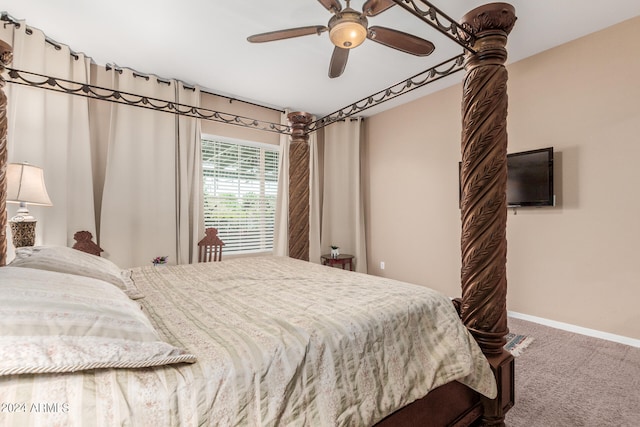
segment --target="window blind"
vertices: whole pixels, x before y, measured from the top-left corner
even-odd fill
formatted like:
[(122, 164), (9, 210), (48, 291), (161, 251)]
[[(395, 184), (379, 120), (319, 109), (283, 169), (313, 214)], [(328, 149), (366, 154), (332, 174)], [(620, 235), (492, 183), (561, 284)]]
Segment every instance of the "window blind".
[(278, 181), (278, 147), (264, 144), (228, 140), (216, 137), (202, 136), (202, 155), (204, 202), (204, 213), (205, 227), (217, 227), (220, 238), (225, 242), (224, 252), (229, 253), (254, 252), (273, 249), (273, 239)]

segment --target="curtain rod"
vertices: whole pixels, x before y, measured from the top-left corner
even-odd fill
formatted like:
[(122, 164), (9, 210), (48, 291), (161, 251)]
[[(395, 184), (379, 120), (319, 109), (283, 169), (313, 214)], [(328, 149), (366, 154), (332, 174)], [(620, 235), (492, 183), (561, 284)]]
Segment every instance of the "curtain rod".
[[(285, 110), (274, 107), (264, 105), (213, 92), (207, 89), (201, 89), (201, 93), (219, 97), (226, 99), (231, 103), (235, 101), (254, 106), (267, 109), (278, 112), (282, 114)], [(22, 24), (16, 19), (7, 13), (3, 12), (0, 19), (8, 24), (16, 26), (16, 28), (20, 28)], [(157, 76), (157, 83), (170, 84), (171, 80), (179, 81), (184, 85), (185, 89), (195, 90), (195, 86), (179, 80), (177, 79), (164, 79)], [(45, 35), (45, 41), (57, 50), (61, 50), (63, 45)], [(132, 69), (134, 77), (144, 78), (149, 81), (150, 75)], [(116, 66), (111, 64), (106, 64), (105, 67), (108, 71), (111, 67), (117, 71), (121, 72), (122, 68)], [(80, 55), (70, 49), (70, 54), (75, 60), (79, 60)], [(33, 29), (26, 24), (25, 33), (29, 35), (33, 34)]]
[[(5, 21), (6, 24), (14, 25), (16, 28), (20, 28), (22, 24), (16, 19), (4, 11), (0, 17), (0, 20)], [(53, 46), (57, 50), (62, 50), (62, 45), (44, 34), (45, 42)], [(70, 54), (75, 60), (79, 60), (79, 54), (70, 49)], [(33, 29), (26, 25), (25, 32), (27, 35), (31, 35), (33, 33)]]
[[(235, 101), (250, 105), (272, 110), (280, 113), (284, 113), (284, 110), (244, 100), (213, 92), (202, 88), (199, 92), (227, 99), (231, 103)], [(106, 64), (105, 67), (107, 71), (113, 69), (121, 74), (124, 68), (118, 66), (114, 64)], [(151, 75), (142, 73), (131, 69), (134, 77), (144, 78), (148, 81)], [(186, 83), (186, 82), (174, 79), (175, 80), (183, 84), (184, 88), (188, 90), (195, 90), (196, 86)], [(156, 76), (157, 83), (171, 84), (171, 79), (163, 79)]]
[(228, 99), (229, 103), (231, 103), (235, 101), (244, 103), (245, 104), (251, 105), (272, 110), (280, 113), (284, 113), (284, 110), (252, 102), (224, 95), (212, 92), (205, 90), (201, 90), (202, 93), (204, 93)]

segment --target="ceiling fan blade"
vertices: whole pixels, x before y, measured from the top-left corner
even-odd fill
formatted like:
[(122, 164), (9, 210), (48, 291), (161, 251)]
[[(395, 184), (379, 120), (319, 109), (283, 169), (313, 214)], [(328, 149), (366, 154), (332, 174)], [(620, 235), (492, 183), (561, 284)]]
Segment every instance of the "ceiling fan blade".
[(336, 13), (340, 11), (341, 11), (342, 7), (339, 1), (337, 0), (318, 0), (326, 9), (335, 14)]
[(304, 27), (300, 27), (257, 34), (247, 37), (248, 42), (257, 43), (267, 42), (303, 36), (315, 34), (319, 35), (323, 32), (328, 30), (328, 28), (324, 26), (308, 26)]
[(418, 56), (426, 56), (432, 53), (435, 47), (431, 42), (410, 34), (400, 31), (378, 26), (369, 27), (367, 38), (381, 44), (404, 52)]
[(364, 4), (362, 9), (363, 13), (367, 16), (375, 16), (383, 12), (396, 4), (393, 0), (367, 0)]
[(340, 48), (336, 46), (334, 50), (332, 55), (328, 74), (330, 78), (335, 78), (340, 76), (344, 72), (347, 62), (349, 53), (349, 49)]

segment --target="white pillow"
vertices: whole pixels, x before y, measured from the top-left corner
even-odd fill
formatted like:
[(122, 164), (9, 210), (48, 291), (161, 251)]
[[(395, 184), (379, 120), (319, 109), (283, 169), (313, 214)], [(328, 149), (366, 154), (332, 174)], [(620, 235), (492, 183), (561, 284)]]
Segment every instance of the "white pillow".
[(130, 270), (122, 270), (110, 260), (74, 249), (62, 246), (35, 246), (17, 248), (15, 252), (16, 256), (9, 265), (13, 267), (24, 267), (78, 275), (99, 279), (113, 284), (124, 290), (131, 299), (138, 299), (144, 297), (133, 284)]
[(101, 368), (138, 368), (185, 362), (196, 362), (195, 356), (162, 340), (138, 304), (130, 299), (122, 292), (106, 282), (81, 276), (27, 268), (14, 268), (9, 266), (0, 268), (0, 376), (17, 374), (70, 372)]

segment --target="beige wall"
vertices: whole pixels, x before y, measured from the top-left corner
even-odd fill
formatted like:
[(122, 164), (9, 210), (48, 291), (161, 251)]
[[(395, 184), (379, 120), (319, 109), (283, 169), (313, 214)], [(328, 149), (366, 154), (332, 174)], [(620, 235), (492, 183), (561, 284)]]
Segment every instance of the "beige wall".
[[(508, 66), (509, 115), (508, 119), (509, 151), (514, 152), (551, 146), (555, 148), (557, 207), (521, 209), (508, 215), (508, 310), (634, 338), (640, 340), (640, 264), (638, 246), (640, 239), (640, 191), (635, 187), (640, 181), (640, 57), (635, 54), (640, 36), (640, 18), (636, 18)], [(430, 286), (452, 296), (459, 295), (460, 254), (459, 249), (460, 221), (457, 166), (460, 159), (460, 121), (461, 85), (456, 86), (367, 119), (367, 139), (366, 164), (369, 273)], [(385, 261), (385, 270), (380, 269), (380, 261)]]

